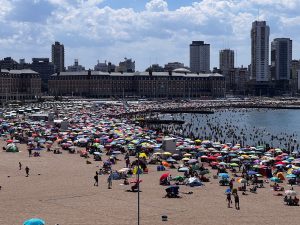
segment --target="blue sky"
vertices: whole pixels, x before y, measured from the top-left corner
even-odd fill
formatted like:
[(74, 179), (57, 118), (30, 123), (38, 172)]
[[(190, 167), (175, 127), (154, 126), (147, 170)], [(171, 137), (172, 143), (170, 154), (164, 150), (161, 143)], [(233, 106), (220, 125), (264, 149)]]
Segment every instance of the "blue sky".
[(242, 65), (247, 66), (250, 62), (250, 34), (251, 24), (255, 19), (266, 20), (270, 27), (271, 32), (270, 41), (277, 37), (290, 37), (293, 41), (293, 59), (300, 59), (300, 16), (299, 12), (300, 0), (178, 0), (0, 0), (0, 59), (10, 55), (15, 59), (25, 58), (28, 63), (34, 57), (51, 57), (51, 44), (58, 40), (65, 45), (65, 52), (66, 66), (72, 64), (75, 58), (87, 68), (92, 68), (98, 60), (102, 61), (107, 60), (116, 64), (125, 57), (134, 59), (138, 70), (143, 70), (152, 63), (166, 64), (168, 62), (178, 61), (189, 65), (189, 44), (194, 40), (202, 40), (211, 45), (211, 68), (218, 65), (218, 53), (220, 49), (230, 48), (236, 51), (236, 66)]

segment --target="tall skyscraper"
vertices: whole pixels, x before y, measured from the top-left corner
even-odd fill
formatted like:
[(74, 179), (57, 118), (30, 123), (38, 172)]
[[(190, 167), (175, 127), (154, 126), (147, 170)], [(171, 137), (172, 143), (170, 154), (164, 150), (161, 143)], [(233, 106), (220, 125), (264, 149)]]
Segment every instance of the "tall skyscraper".
[(56, 73), (57, 72), (61, 72), (65, 70), (64, 61), (64, 45), (63, 45), (58, 42), (54, 42), (56, 43), (52, 45), (52, 62), (55, 66)]
[(234, 51), (229, 49), (224, 49), (219, 52), (219, 67), (221, 71), (227, 71), (234, 68)]
[(290, 80), (290, 75), (292, 56), (292, 40), (288, 38), (275, 38), (271, 44), (271, 63), (272, 69), (271, 67), (272, 74), (272, 78), (278, 80)]
[(266, 21), (255, 21), (252, 23), (251, 36), (251, 79), (255, 80), (257, 82), (265, 82), (269, 81), (269, 39), (270, 29), (268, 25), (267, 26)]
[(191, 72), (209, 73), (210, 71), (210, 44), (205, 44), (204, 41), (192, 41), (192, 44), (190, 44), (190, 68)]

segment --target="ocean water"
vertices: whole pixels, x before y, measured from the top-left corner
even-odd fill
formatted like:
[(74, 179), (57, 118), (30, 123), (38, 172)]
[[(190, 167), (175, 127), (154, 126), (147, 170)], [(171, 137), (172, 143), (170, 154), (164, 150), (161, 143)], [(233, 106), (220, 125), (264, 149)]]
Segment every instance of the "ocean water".
[(197, 138), (224, 142), (239, 143), (245, 145), (247, 144), (253, 146), (269, 144), (270, 146), (274, 147), (290, 149), (299, 149), (300, 137), (300, 110), (282, 109), (232, 109), (226, 110), (216, 110), (214, 114), (172, 114), (162, 115), (161, 118), (165, 119), (184, 120), (185, 124), (181, 127), (175, 126), (168, 126), (167, 129), (176, 133), (183, 133), (183, 135), (188, 136), (192, 134)]

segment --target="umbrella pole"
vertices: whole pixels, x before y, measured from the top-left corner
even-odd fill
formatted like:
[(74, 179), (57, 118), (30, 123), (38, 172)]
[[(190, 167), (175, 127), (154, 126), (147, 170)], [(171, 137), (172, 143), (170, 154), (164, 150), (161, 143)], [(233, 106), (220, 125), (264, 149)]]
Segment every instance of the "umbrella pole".
[(138, 225), (140, 225), (140, 188), (139, 178), (140, 170), (139, 172), (140, 166), (139, 168), (140, 164), (140, 161), (139, 163), (140, 157), (139, 158), (140, 150), (140, 146), (137, 146), (138, 159), (137, 168), (138, 168), (137, 171), (137, 178), (138, 186), (137, 184), (138, 188)]

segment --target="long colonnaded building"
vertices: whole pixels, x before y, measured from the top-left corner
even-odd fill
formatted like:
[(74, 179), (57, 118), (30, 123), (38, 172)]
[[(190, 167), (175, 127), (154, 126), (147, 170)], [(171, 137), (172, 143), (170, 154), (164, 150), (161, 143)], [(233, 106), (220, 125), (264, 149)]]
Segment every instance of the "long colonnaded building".
[(35, 99), (41, 95), (41, 79), (39, 73), (29, 69), (13, 70), (1, 69), (0, 76), (0, 102), (4, 102), (18, 100), (22, 101)]
[(131, 73), (90, 71), (92, 70), (75, 72), (61, 72), (52, 75), (49, 80), (49, 93), (56, 96), (73, 95), (98, 98), (99, 97), (127, 97), (132, 96), (146, 98), (188, 98), (211, 97), (224, 97), (225, 91), (225, 79), (223, 75), (216, 73), (203, 74), (199, 73), (192, 73), (186, 69), (181, 68), (168, 72), (139, 72)]

